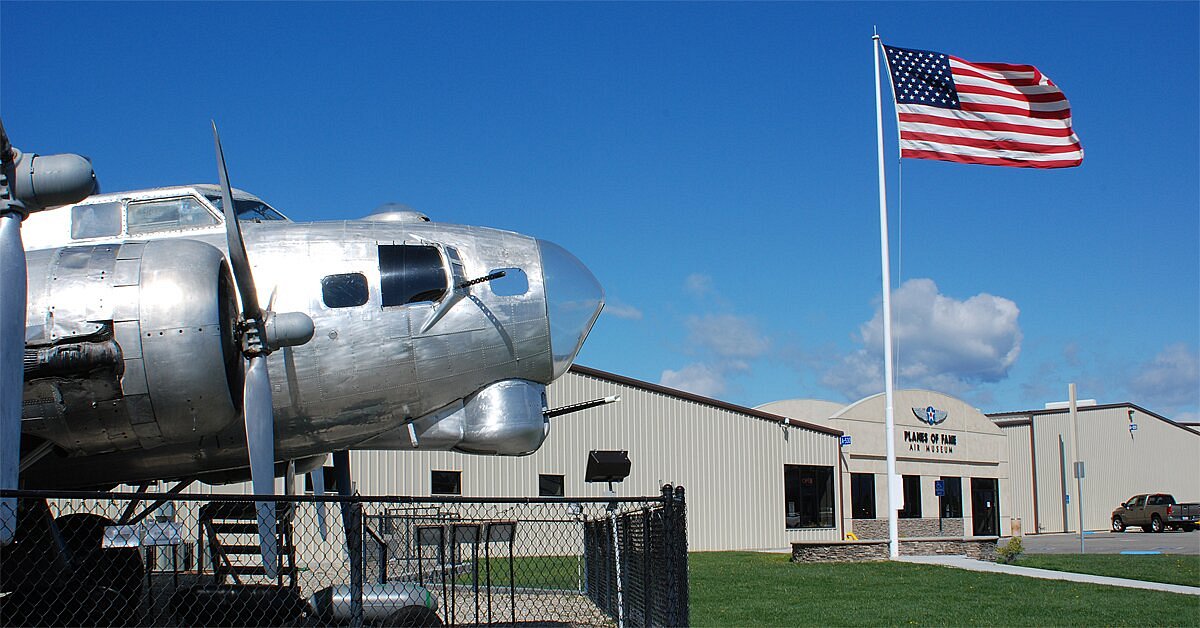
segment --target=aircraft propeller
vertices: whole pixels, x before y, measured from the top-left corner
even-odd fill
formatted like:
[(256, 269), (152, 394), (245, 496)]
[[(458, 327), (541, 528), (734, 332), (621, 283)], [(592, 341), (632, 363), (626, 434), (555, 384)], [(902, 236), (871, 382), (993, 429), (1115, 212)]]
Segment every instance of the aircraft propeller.
[[(73, 154), (41, 156), (17, 150), (12, 146), (0, 120), (0, 489), (14, 489), (18, 487), (21, 428), (21, 413), (24, 384), (23, 360), (25, 344), (27, 269), (20, 224), (32, 212), (81, 200), (98, 189), (93, 169), (86, 158)], [(3, 497), (0, 501), (0, 545), (7, 545), (13, 540), (16, 526), (16, 499)]]
[[(307, 315), (299, 312), (280, 314), (261, 309), (238, 220), (231, 187), (215, 120), (212, 124), (222, 196), (222, 210), (225, 221), (230, 264), (242, 305), (242, 319), (238, 325), (242, 352), (246, 362), (242, 405), (253, 490), (256, 495), (275, 494), (274, 418), (271, 385), (266, 363), (267, 354), (280, 347), (301, 345), (310, 340), (314, 332), (313, 322)], [(268, 578), (275, 578), (279, 574), (275, 502), (256, 501), (261, 555)]]

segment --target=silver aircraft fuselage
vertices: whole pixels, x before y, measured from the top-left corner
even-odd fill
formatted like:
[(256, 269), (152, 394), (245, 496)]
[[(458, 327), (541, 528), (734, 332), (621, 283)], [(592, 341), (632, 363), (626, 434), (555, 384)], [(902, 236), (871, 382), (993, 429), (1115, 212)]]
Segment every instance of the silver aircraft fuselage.
[[(309, 342), (270, 353), (267, 363), (273, 390), (276, 460), (299, 460), (351, 448), (449, 449), (478, 454), (519, 455), (534, 452), (547, 435), (544, 387), (569, 368), (603, 305), (603, 290), (583, 264), (555, 244), (507, 231), (430, 222), (414, 212), (391, 212), (351, 221), (295, 223), (264, 211), (258, 220), (240, 220), (261, 303), (274, 312), (301, 312), (311, 317), (316, 332)], [(224, 223), (207, 185), (99, 195), (77, 204), (31, 215), (24, 228), (29, 275), (22, 450), (52, 451), (21, 471), (25, 487), (88, 487), (176, 478), (245, 479), (246, 435), (240, 417), (242, 361), (232, 329), (237, 323), (237, 299), (228, 271)], [(235, 205), (258, 200), (239, 191)]]

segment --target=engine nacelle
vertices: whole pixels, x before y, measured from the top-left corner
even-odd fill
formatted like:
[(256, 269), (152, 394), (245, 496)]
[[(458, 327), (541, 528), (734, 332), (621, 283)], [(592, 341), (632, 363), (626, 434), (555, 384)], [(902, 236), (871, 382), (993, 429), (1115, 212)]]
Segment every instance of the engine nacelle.
[[(231, 390), (241, 390), (242, 367), (234, 336), (237, 305), (232, 280), (222, 252), (210, 245), (186, 238), (135, 243), (74, 247), (29, 253), (25, 408), (22, 425), (23, 432), (50, 440), (71, 452), (100, 453), (192, 440), (218, 432), (239, 414)], [(58, 362), (54, 371), (29, 363), (29, 355), (53, 355), (46, 348), (115, 343), (120, 353), (111, 364), (76, 364), (74, 371)], [(79, 355), (108, 355), (112, 352), (83, 351)]]
[(528, 380), (512, 379), (490, 384), (465, 399), (356, 446), (355, 449), (392, 449), (451, 450), (469, 454), (518, 456), (531, 454), (538, 449), (549, 433), (549, 422), (544, 415), (546, 405), (545, 386)]

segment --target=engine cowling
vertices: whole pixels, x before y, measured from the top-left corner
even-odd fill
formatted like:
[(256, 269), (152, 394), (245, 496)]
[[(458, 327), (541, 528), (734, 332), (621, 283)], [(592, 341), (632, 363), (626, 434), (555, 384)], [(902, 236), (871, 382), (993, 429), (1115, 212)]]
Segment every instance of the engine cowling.
[[(68, 451), (99, 453), (185, 441), (216, 433), (237, 417), (241, 385), (242, 369), (234, 335), (237, 307), (232, 280), (222, 252), (207, 244), (185, 238), (134, 243), (73, 247), (28, 253), (30, 302), (27, 311), (26, 387), (23, 432), (53, 441)], [(114, 345), (120, 351), (111, 365), (75, 361), (73, 368), (39, 369), (27, 359), (31, 353), (51, 355), (64, 353), (52, 350), (73, 344), (86, 349), (93, 344)], [(81, 354), (111, 355), (93, 350)]]

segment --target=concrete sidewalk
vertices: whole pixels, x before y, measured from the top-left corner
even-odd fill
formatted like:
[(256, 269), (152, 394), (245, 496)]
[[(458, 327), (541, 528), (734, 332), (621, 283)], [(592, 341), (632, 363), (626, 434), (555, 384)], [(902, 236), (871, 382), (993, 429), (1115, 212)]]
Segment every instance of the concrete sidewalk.
[(968, 558), (964, 556), (901, 556), (898, 561), (951, 567), (976, 571), (999, 573), (1046, 579), (1068, 581), (1161, 591), (1200, 596), (1200, 587), (1161, 583), (1094, 575), (1017, 566), (984, 561)]

